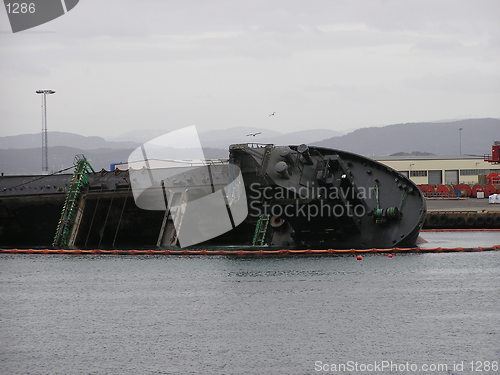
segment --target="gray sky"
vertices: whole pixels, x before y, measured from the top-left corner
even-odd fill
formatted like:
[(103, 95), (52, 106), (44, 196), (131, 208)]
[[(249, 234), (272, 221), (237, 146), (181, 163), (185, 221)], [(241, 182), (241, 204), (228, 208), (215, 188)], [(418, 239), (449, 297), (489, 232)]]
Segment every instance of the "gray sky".
[[(83, 0), (69, 13), (44, 25), (12, 35), (4, 7), (0, 11), (0, 80), (2, 88), (0, 104), (0, 135), (39, 132), (41, 125), (40, 97), (33, 92), (44, 87), (58, 91), (49, 98), (49, 130), (77, 132), (86, 135), (114, 136), (142, 128), (168, 130), (194, 124), (201, 130), (239, 126), (271, 127), (280, 131), (326, 128), (342, 131), (359, 127), (394, 123), (477, 117), (500, 117), (500, 1), (399, 1), (284, 1), (258, 0), (250, 1)], [(267, 117), (275, 110), (277, 117)]]

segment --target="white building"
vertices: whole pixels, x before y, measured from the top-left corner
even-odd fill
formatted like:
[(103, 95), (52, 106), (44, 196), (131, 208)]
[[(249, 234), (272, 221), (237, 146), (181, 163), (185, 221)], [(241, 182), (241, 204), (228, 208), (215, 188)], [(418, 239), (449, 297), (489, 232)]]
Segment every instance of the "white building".
[(417, 184), (456, 184), (460, 183), (471, 184), (478, 184), (478, 175), (487, 175), (490, 173), (500, 173), (500, 166), (484, 161), (483, 157), (469, 156), (452, 156), (448, 157), (442, 156), (396, 156), (378, 157), (376, 160), (390, 167), (411, 178), (411, 180)]

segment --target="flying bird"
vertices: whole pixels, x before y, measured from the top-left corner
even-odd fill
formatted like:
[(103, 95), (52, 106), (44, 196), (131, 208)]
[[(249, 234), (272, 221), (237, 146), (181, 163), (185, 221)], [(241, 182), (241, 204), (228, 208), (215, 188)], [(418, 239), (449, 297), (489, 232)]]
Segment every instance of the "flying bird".
[(254, 137), (260, 134), (262, 134), (262, 132), (258, 132), (254, 133), (250, 133), (245, 136), (253, 136)]
[(269, 117), (274, 116), (275, 116), (276, 112), (271, 112), (273, 113), (269, 114)]

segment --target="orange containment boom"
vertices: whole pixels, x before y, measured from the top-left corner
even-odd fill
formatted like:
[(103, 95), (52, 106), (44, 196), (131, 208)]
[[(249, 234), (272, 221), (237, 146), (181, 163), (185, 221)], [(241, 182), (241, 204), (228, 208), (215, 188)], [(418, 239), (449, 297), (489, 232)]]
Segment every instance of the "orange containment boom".
[(311, 249), (297, 250), (284, 249), (278, 250), (177, 250), (106, 250), (98, 249), (86, 250), (64, 249), (0, 249), (0, 253), (27, 254), (60, 254), (83, 255), (184, 255), (250, 255), (254, 256), (269, 255), (326, 255), (380, 253), (433, 253), (466, 252), (495, 251), (500, 251), (500, 245), (485, 247), (479, 247), (429, 248), (416, 248), (366, 249), (321, 249), (315, 250)]
[(451, 229), (441, 229), (435, 228), (437, 229), (421, 229), (420, 232), (495, 232), (500, 231), (500, 229), (494, 228), (488, 229), (490, 228), (483, 228), (473, 229), (475, 228), (469, 229), (457, 229), (459, 228)]

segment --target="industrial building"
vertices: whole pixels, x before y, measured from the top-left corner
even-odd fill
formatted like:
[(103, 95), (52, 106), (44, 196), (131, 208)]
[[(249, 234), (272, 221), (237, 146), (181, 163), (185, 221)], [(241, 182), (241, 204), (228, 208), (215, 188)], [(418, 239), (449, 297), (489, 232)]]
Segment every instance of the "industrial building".
[(500, 166), (484, 160), (484, 157), (474, 156), (452, 156), (448, 157), (442, 156), (389, 156), (375, 158), (380, 162), (392, 168), (409, 177), (416, 184), (431, 184), (435, 185), (444, 184), (448, 185), (465, 184), (478, 184), (480, 175), (487, 175), (491, 173), (500, 173)]

